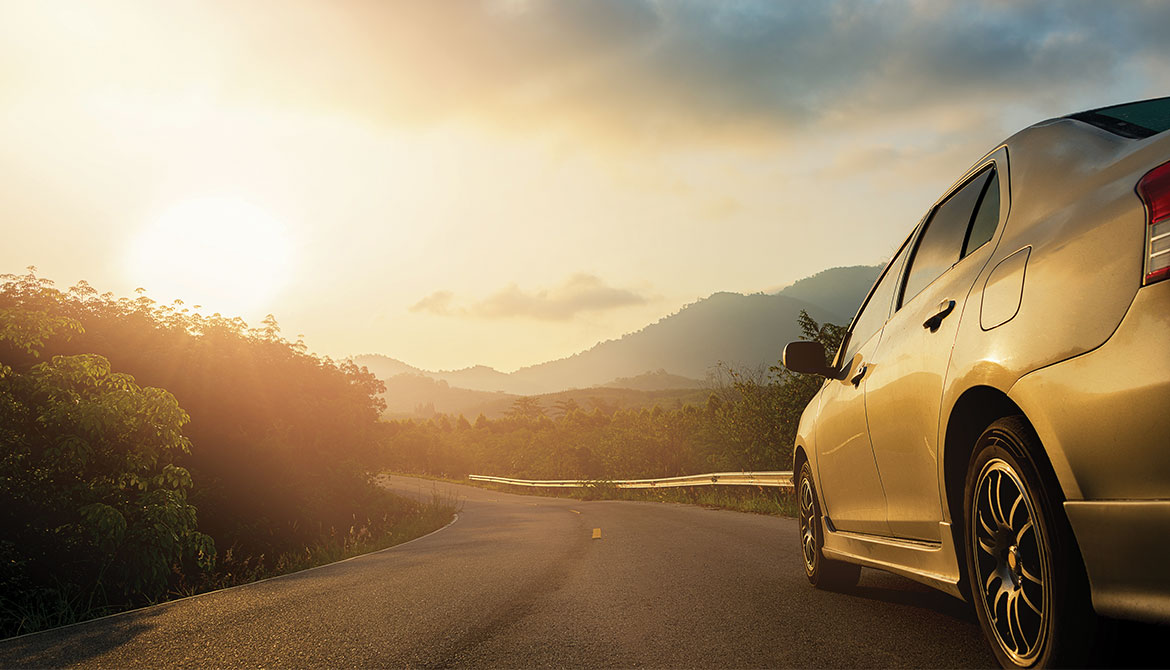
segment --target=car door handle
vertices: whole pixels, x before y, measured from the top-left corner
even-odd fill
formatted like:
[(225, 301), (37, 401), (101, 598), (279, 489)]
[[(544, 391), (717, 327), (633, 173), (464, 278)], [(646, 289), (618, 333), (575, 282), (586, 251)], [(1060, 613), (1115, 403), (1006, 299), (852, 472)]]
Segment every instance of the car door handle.
[(850, 378), (850, 382), (856, 387), (858, 387), (866, 372), (867, 372), (868, 366), (866, 365), (861, 365), (856, 373)]
[(939, 304), (934, 315), (929, 318), (923, 323), (923, 327), (930, 329), (931, 332), (936, 332), (945, 318), (954, 310), (956, 304), (954, 300), (942, 300)]

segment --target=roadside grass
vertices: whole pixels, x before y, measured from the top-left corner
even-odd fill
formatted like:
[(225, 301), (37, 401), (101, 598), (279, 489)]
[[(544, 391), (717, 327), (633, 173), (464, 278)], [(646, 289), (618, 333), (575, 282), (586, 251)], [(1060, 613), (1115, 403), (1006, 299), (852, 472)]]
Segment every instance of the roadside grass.
[(67, 625), (115, 613), (120, 610), (113, 607), (93, 604), (92, 598), (79, 593), (75, 586), (61, 583), (57, 588), (50, 588), (39, 591), (34, 597), (20, 601), (13, 600), (4, 595), (0, 595), (0, 640), (15, 636)]
[(616, 500), (688, 504), (711, 508), (794, 518), (797, 514), (797, 505), (793, 489), (780, 487), (715, 485), (648, 489), (624, 489), (605, 481), (594, 482), (583, 488), (542, 488), (517, 486), (473, 480), (402, 472), (388, 472), (391, 474), (472, 486), (489, 490), (516, 494), (593, 501), (598, 500)]
[(316, 542), (300, 551), (281, 553), (272, 561), (264, 555), (239, 558), (234, 556), (231, 548), (227, 549), (217, 563), (216, 569), (204, 582), (197, 584), (180, 584), (172, 593), (172, 597), (184, 597), (245, 584), (273, 577), (297, 572), (395, 546), (427, 534), (446, 525), (461, 506), (456, 501), (433, 492), (430, 500), (417, 502), (396, 496), (405, 502), (416, 506), (412, 512), (384, 525), (383, 529), (373, 529), (367, 525), (356, 525), (340, 530), (333, 528)]
[(265, 555), (241, 557), (234, 556), (231, 548), (224, 550), (217, 560), (215, 570), (195, 583), (181, 581), (175, 584), (163, 598), (121, 606), (112, 606), (100, 603), (102, 593), (83, 595), (63, 582), (58, 588), (44, 590), (32, 601), (15, 602), (0, 591), (0, 639), (73, 624), (96, 618), (309, 569), (398, 545), (435, 531), (450, 522), (461, 505), (453, 499), (432, 492), (430, 500), (416, 501), (394, 495), (403, 511), (392, 519), (383, 518), (383, 529), (373, 529), (365, 525), (333, 530), (302, 550), (282, 553), (270, 561)]

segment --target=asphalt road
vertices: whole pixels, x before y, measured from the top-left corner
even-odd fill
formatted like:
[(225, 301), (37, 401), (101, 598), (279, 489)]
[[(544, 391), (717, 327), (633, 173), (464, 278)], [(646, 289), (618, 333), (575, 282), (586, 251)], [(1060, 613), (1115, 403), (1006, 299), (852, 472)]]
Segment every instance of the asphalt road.
[(389, 487), (428, 496), (434, 487), (464, 501), (457, 521), (439, 532), (400, 546), (319, 568), (0, 643), (0, 666), (399, 667), (543, 667), (548, 666), (701, 667), (990, 667), (995, 662), (968, 607), (962, 602), (899, 577), (865, 569), (859, 587), (840, 594), (813, 590), (803, 577), (794, 520), (679, 505), (606, 501), (586, 502), (504, 494), (474, 488), (395, 477)]

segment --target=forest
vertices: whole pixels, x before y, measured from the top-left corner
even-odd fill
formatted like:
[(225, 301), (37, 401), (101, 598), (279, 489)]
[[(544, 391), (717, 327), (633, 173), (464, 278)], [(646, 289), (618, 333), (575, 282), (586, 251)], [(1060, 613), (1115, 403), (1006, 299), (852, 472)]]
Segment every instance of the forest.
[[(461, 478), (473, 473), (539, 478), (611, 479), (671, 476), (721, 470), (775, 470), (789, 467), (796, 422), (820, 381), (776, 366), (766, 370), (721, 369), (705, 403), (624, 411), (602, 402), (586, 408), (569, 396), (545, 408), (537, 398), (520, 395), (502, 418), (437, 415), (425, 421), (383, 419), (385, 385), (362, 366), (312, 355), (301, 340), (287, 341), (271, 315), (255, 328), (238, 318), (201, 314), (198, 307), (99, 293), (84, 281), (64, 291), (30, 267), (26, 275), (0, 275), (0, 527), (0, 638), (282, 573), (386, 546), (444, 525), (455, 509), (454, 501), (418, 502), (397, 497), (376, 486), (372, 477), (381, 470)], [(835, 350), (844, 329), (799, 314), (802, 335)]]

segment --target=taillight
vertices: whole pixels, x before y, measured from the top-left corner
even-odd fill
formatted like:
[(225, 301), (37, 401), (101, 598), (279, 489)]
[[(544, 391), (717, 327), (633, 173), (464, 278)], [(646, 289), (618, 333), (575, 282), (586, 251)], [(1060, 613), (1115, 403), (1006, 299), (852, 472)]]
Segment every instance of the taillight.
[(1145, 204), (1148, 213), (1147, 240), (1147, 252), (1144, 285), (1170, 278), (1170, 163), (1165, 163), (1146, 174), (1139, 182), (1136, 188), (1137, 192)]

